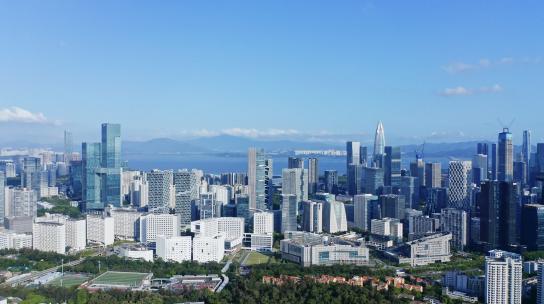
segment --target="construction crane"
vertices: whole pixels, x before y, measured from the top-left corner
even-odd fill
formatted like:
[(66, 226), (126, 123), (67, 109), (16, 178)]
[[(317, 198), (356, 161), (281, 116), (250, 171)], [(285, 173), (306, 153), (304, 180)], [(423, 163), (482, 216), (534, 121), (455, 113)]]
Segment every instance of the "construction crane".
[(423, 159), (424, 157), (424, 151), (426, 142), (424, 141), (422, 145), (420, 146), (416, 146), (415, 152), (416, 160)]

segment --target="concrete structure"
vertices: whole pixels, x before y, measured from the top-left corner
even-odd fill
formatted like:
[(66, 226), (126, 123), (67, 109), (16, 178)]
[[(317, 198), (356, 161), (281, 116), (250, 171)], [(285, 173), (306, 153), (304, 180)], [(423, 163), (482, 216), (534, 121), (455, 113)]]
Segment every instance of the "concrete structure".
[(32, 248), (36, 250), (52, 252), (63, 254), (65, 253), (66, 245), (66, 233), (65, 224), (57, 221), (50, 221), (43, 219), (37, 219), (33, 224), (33, 229), (32, 233), (33, 239), (33, 243)]
[(486, 257), (485, 264), (485, 303), (492, 304), (522, 304), (522, 259), (520, 255), (500, 250), (491, 250)]
[(191, 236), (179, 236), (171, 237), (157, 236), (156, 241), (156, 252), (157, 256), (165, 261), (172, 261), (176, 262), (191, 261), (192, 259), (192, 241)]
[(304, 232), (289, 232), (285, 234), (285, 239), (280, 241), (280, 249), (282, 254), (282, 258), (299, 264), (305, 267), (316, 265), (334, 265), (339, 264), (366, 265), (369, 261), (369, 249), (363, 246), (355, 246), (330, 242), (327, 237), (316, 234)]
[(466, 211), (458, 209), (450, 208), (446, 208), (441, 210), (440, 223), (442, 232), (450, 232), (452, 235), (452, 246), (454, 249), (462, 251), (468, 242), (468, 216)]
[(108, 211), (110, 215), (114, 220), (114, 237), (123, 240), (136, 240), (138, 237), (139, 229), (138, 227), (140, 218), (143, 214), (143, 212), (139, 212), (136, 208), (110, 208)]
[(269, 212), (257, 212), (254, 214), (253, 221), (253, 233), (266, 235), (267, 234), (273, 234), (274, 230), (274, 222), (273, 213)]
[(441, 233), (428, 236), (412, 241), (406, 243), (398, 250), (397, 257), (398, 264), (408, 264), (414, 266), (426, 265), (437, 262), (449, 262), (451, 258), (450, 246), (450, 242), (452, 238), (452, 235), (448, 233)]
[(0, 249), (13, 249), (32, 248), (32, 235), (28, 234), (23, 234), (8, 230), (4, 229), (0, 229)]
[(142, 243), (152, 243), (156, 242), (156, 237), (160, 235), (168, 237), (180, 236), (178, 218), (176, 215), (166, 214), (148, 214), (146, 215), (142, 215), (139, 220), (140, 224), (139, 241)]
[(193, 261), (201, 263), (215, 262), (219, 262), (223, 259), (225, 250), (225, 235), (218, 234), (214, 236), (198, 236), (193, 239)]
[(319, 202), (311, 201), (304, 201), (303, 204), (303, 209), (302, 230), (304, 231), (316, 233), (323, 233), (323, 203)]
[(87, 227), (87, 242), (90, 244), (101, 244), (105, 246), (112, 245), (114, 242), (114, 221), (113, 217), (108, 216), (104, 214), (89, 214), (86, 219)]
[(87, 242), (86, 219), (66, 219), (65, 223), (66, 233), (66, 246), (71, 248), (69, 249), (75, 251), (80, 251), (86, 248)]
[(148, 195), (148, 208), (149, 212), (156, 214), (168, 214), (170, 209), (173, 191), (173, 171), (168, 171), (153, 170), (147, 173)]
[(141, 260), (149, 262), (154, 262), (153, 254), (153, 250), (148, 249), (147, 247), (140, 244), (123, 244), (117, 248), (120, 257), (122, 257), (133, 260)]
[(356, 195), (353, 197), (354, 209), (354, 225), (364, 231), (368, 231), (370, 228), (369, 224), (371, 219), (372, 209), (371, 202), (376, 201), (379, 197), (369, 194), (362, 194), (360, 195)]
[(260, 210), (266, 210), (266, 194), (265, 190), (266, 186), (266, 157), (265, 153), (263, 149), (250, 148), (248, 151), (248, 170), (247, 174), (248, 182), (249, 208), (251, 210), (259, 209)]
[(343, 203), (335, 200), (335, 196), (327, 193), (316, 194), (316, 200), (323, 203), (323, 231), (330, 233), (335, 233), (345, 231), (347, 231), (347, 218), (345, 208)]
[(403, 225), (399, 219), (389, 218), (385, 218), (381, 219), (371, 219), (371, 233), (382, 236), (389, 236), (398, 240), (402, 240), (403, 234)]
[[(228, 251), (234, 250), (241, 245), (244, 235), (244, 219), (237, 217), (220, 217), (218, 218), (212, 218), (191, 222), (191, 232), (195, 233), (195, 238), (200, 237), (214, 237), (221, 235), (225, 242), (224, 249)], [(193, 241), (193, 247), (194, 245), (194, 239)]]

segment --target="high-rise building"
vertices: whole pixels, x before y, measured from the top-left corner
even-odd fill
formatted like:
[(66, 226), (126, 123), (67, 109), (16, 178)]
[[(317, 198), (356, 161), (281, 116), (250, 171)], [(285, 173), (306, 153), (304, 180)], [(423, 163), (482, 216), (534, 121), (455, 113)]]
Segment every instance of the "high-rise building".
[(5, 196), (4, 200), (5, 212), (5, 216), (20, 217), (35, 217), (37, 214), (37, 193), (32, 190), (24, 188), (13, 188), (5, 188), (4, 194)]
[(472, 163), (469, 161), (449, 161), (448, 188), (448, 207), (470, 211), (471, 205), (470, 206), (471, 201), (472, 167)]
[(93, 244), (100, 244), (106, 246), (114, 244), (115, 235), (114, 237), (115, 229), (114, 218), (105, 214), (88, 214), (86, 218), (86, 222), (87, 242)]
[(386, 152), (384, 151), (385, 147), (385, 140), (384, 129), (383, 125), (381, 121), (379, 121), (376, 130), (375, 135), (374, 146), (374, 150), (373, 157), (374, 155), (374, 160), (376, 159), (378, 155), (382, 155)]
[(518, 244), (517, 225), (516, 219), (519, 209), (520, 199), (519, 195), (520, 191), (518, 184), (510, 182), (494, 181), (486, 181), (481, 184), (481, 191), (478, 202), (480, 211), (480, 241), (487, 243), (489, 248), (494, 249), (505, 249), (512, 245)]
[(250, 148), (248, 151), (248, 170), (247, 174), (248, 182), (249, 206), (250, 210), (266, 210), (266, 195), (265, 191), (266, 167), (266, 157), (265, 153), (263, 149)]
[(544, 205), (538, 204), (525, 204), (522, 209), (521, 220), (522, 224), (521, 243), (526, 246), (528, 250), (535, 251), (540, 250), (544, 250)]
[(292, 157), (288, 157), (288, 168), (291, 169), (297, 168), (304, 169), (304, 159), (302, 158)]
[(451, 243), (452, 247), (460, 251), (462, 251), (467, 244), (468, 240), (468, 219), (467, 212), (463, 210), (451, 208), (446, 208), (441, 210), (440, 224), (442, 232), (450, 232), (452, 235), (452, 241)]
[(346, 144), (346, 154), (347, 158), (346, 161), (346, 165), (349, 167), (350, 164), (360, 164), (360, 142), (352, 141), (348, 141)]
[(347, 231), (347, 219), (346, 214), (345, 207), (343, 203), (335, 200), (334, 196), (330, 195), (322, 195), (317, 199), (323, 203), (323, 231), (330, 233), (335, 233), (345, 231)]
[(183, 230), (190, 226), (191, 220), (191, 205), (192, 201), (199, 198), (198, 187), (200, 183), (199, 182), (196, 172), (185, 170), (180, 170), (173, 173), (173, 183), (175, 194), (175, 214), (179, 216), (180, 229)]
[(411, 176), (402, 176), (401, 181), (400, 194), (405, 197), (405, 203), (406, 208), (413, 208), (415, 209), (419, 207), (419, 178)]
[(477, 154), (489, 155), (489, 148), (488, 143), (478, 143), (477, 146)]
[(329, 193), (337, 193), (338, 191), (338, 174), (336, 170), (326, 170), (325, 169), (324, 174), (325, 191)]
[(161, 235), (156, 237), (156, 253), (158, 257), (165, 261), (171, 261), (180, 263), (186, 261), (191, 261), (192, 243), (191, 236), (180, 236), (166, 237)]
[(425, 166), (426, 166), (425, 173), (425, 183), (427, 188), (440, 188), (442, 179), (441, 174), (441, 163), (426, 163)]
[(513, 181), (513, 150), (512, 135), (507, 128), (503, 128), (503, 132), (499, 133), (498, 140), (498, 164), (497, 179), (500, 181)]
[(419, 185), (417, 187), (422, 186), (422, 187), (426, 186), (425, 181), (425, 167), (426, 169), (425, 163), (422, 158), (417, 158), (415, 161), (410, 163), (410, 176), (418, 178)]
[(400, 147), (396, 147), (386, 146), (384, 149), (385, 153), (384, 158), (384, 182), (385, 186), (400, 187), (401, 167), (401, 154)]
[(5, 198), (6, 174), (2, 171), (0, 171), (0, 226), (4, 226), (4, 218), (6, 215), (5, 204), (6, 206)]
[(319, 202), (311, 201), (304, 201), (303, 204), (303, 211), (302, 230), (304, 231), (316, 233), (323, 233), (323, 203)]
[(372, 214), (373, 204), (375, 204), (378, 199), (378, 197), (374, 195), (368, 194), (361, 194), (353, 196), (354, 210), (354, 222), (355, 226), (363, 230), (363, 231), (367, 231), (370, 229), (369, 225), (372, 218)]
[(362, 176), (363, 176), (362, 190), (364, 193), (375, 194), (381, 191), (384, 185), (384, 171), (382, 168), (370, 167), (363, 167), (363, 172)]
[(69, 165), (72, 159), (73, 147), (73, 136), (71, 132), (66, 130), (64, 132), (64, 162)]
[(359, 164), (349, 164), (348, 166), (347, 177), (347, 183), (348, 193), (351, 195), (355, 195), (361, 193), (361, 188), (363, 169), (363, 165)]
[(254, 219), (253, 226), (253, 233), (261, 235), (266, 235), (273, 234), (274, 230), (274, 216), (272, 212), (256, 212), (257, 213), (254, 213), (253, 221)]
[(475, 184), (479, 186), (481, 182), (487, 180), (488, 172), (488, 160), (487, 155), (481, 154), (477, 154), (473, 156), (472, 163), (472, 171), (473, 181)]
[(514, 253), (498, 250), (491, 250), (485, 260), (485, 303), (492, 304), (522, 304), (522, 259), (520, 255)]
[(101, 132), (102, 136), (101, 143), (82, 143), (83, 161), (83, 172), (82, 176), (83, 182), (83, 199), (84, 205), (87, 210), (103, 210), (106, 205), (120, 206), (122, 197), (121, 192), (121, 149), (120, 124), (103, 123)]
[(389, 195), (382, 195), (378, 198), (380, 199), (381, 213), (380, 218), (388, 217), (392, 218), (403, 219), (404, 217), (406, 205), (405, 201), (405, 197), (401, 195), (387, 194)]
[(156, 214), (168, 214), (170, 209), (170, 205), (173, 186), (173, 171), (168, 171), (153, 170), (147, 173), (148, 195), (148, 208), (149, 212)]
[(297, 206), (298, 211), (298, 205), (303, 201), (308, 200), (308, 170), (299, 168), (295, 168), (291, 169), (282, 169), (282, 194), (291, 194), (296, 196)]
[(273, 182), (273, 159), (266, 159), (265, 162), (265, 205), (268, 209), (272, 209), (274, 191)]
[(540, 260), (538, 261), (537, 290), (537, 304), (544, 304), (544, 260)]
[(316, 158), (309, 158), (308, 161), (308, 193), (312, 195), (316, 193), (318, 188), (319, 178), (319, 172), (318, 159)]
[(57, 221), (41, 220), (39, 221), (35, 220), (32, 227), (33, 245), (33, 249), (41, 251), (53, 252), (61, 254), (65, 254), (66, 242), (66, 233), (65, 224)]
[(531, 142), (531, 131), (529, 130), (524, 130), (523, 133), (523, 140), (521, 152), (521, 156), (522, 156), (521, 160), (525, 162), (526, 164), (530, 164), (531, 162), (531, 155), (532, 151)]
[(360, 151), (359, 155), (360, 159), (360, 163), (364, 165), (368, 165), (368, 148), (365, 146), (360, 146)]
[(496, 143), (494, 143), (492, 144), (491, 153), (491, 180), (497, 180), (498, 172), (498, 148)]
[(103, 123), (102, 126), (102, 136), (101, 147), (102, 151), (101, 158), (102, 175), (101, 188), (101, 200), (106, 205), (112, 205), (117, 207), (121, 206), (121, 128), (120, 124)]
[(23, 169), (21, 173), (21, 186), (25, 188), (32, 188), (33, 183), (32, 180), (33, 174), (37, 173), (42, 171), (41, 161), (40, 158), (36, 157), (24, 157), (23, 160)]
[(156, 237), (161, 235), (167, 237), (173, 237), (179, 235), (179, 227), (178, 218), (176, 215), (168, 214), (148, 214), (140, 216), (139, 235), (139, 241), (142, 243), (152, 243), (156, 242)]
[(237, 194), (235, 198), (236, 212), (236, 216), (244, 218), (246, 226), (250, 226), (252, 222), (252, 213), (250, 212), (249, 205), (249, 196), (247, 195)]
[(281, 224), (281, 232), (283, 233), (286, 231), (297, 231), (297, 196), (294, 194), (282, 194), (282, 206), (281, 213), (282, 217)]

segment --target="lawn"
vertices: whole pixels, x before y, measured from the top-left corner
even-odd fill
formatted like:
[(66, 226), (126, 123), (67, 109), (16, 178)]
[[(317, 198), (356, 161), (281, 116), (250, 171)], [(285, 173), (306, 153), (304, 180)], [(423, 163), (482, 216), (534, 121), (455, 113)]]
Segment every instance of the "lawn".
[(99, 276), (93, 280), (93, 284), (102, 285), (106, 285), (129, 286), (137, 286), (141, 285), (142, 281), (149, 275), (148, 273), (126, 272), (120, 272), (108, 271)]
[(260, 264), (265, 264), (269, 262), (270, 258), (270, 256), (265, 255), (261, 253), (253, 251), (254, 252), (251, 252), (245, 261), (245, 265), (248, 266), (250, 266)]
[(49, 284), (47, 285), (60, 287), (60, 286), (69, 288), (70, 287), (78, 286), (84, 283), (90, 279), (90, 277), (85, 275), (79, 274), (64, 274), (64, 276), (62, 277), (57, 278), (48, 283)]

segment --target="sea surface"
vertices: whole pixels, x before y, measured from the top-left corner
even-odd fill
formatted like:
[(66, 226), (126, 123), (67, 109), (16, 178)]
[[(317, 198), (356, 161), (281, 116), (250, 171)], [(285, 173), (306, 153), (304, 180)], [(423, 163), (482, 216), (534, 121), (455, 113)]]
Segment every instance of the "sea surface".
[[(189, 154), (161, 155), (157, 154), (155, 155), (124, 155), (123, 159), (127, 161), (129, 169), (148, 171), (154, 169), (166, 170), (169, 169), (200, 169), (207, 173), (216, 174), (231, 172), (247, 172), (247, 156), (243, 155), (209, 154)], [(321, 175), (326, 170), (337, 170), (339, 175), (346, 174), (346, 157), (316, 156), (319, 160), (319, 170)], [(287, 168), (287, 162), (288, 156), (282, 155), (281, 156), (273, 155), (268, 157), (273, 159), (273, 167), (274, 175), (281, 175), (282, 168)], [(435, 158), (425, 160), (429, 162), (442, 162), (442, 170), (447, 169), (448, 158)], [(409, 159), (403, 159), (402, 164), (403, 168), (409, 168)], [(304, 166), (307, 168), (307, 161)]]

